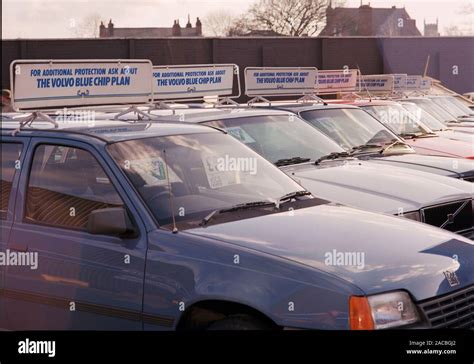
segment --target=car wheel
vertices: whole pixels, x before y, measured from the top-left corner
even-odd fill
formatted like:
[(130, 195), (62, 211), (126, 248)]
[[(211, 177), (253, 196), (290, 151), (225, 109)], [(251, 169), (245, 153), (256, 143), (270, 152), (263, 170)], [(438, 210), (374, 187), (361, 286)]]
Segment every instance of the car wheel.
[(216, 321), (209, 325), (207, 329), (211, 331), (218, 330), (224, 331), (237, 330), (269, 330), (273, 328), (270, 325), (264, 322), (249, 315), (243, 314), (239, 314), (235, 315), (231, 315), (221, 320)]

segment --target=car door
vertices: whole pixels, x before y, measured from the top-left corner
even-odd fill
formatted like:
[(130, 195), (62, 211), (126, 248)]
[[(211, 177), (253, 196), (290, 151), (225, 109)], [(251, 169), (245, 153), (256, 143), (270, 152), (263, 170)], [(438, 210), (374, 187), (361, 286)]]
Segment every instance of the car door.
[(7, 246), (13, 222), (15, 200), (17, 193), (17, 186), (20, 174), (19, 171), (23, 163), (24, 155), (24, 151), (28, 142), (28, 138), (14, 138), (6, 136), (2, 136), (1, 149), (1, 170), (0, 175), (1, 179), (0, 196), (0, 329), (8, 327), (6, 312), (4, 308), (4, 303), (1, 297), (4, 286), (4, 279), (8, 255)]
[[(132, 205), (117, 178), (95, 148), (88, 144), (58, 139), (39, 138), (32, 140), (19, 182), (20, 190), (16, 203), (15, 216), (8, 245), (9, 249), (23, 254), (22, 265), (7, 266), (4, 293), (10, 329), (19, 330), (63, 330), (70, 329), (133, 330), (142, 329), (141, 318), (146, 247), (146, 232), (136, 210)], [(87, 226), (91, 213), (103, 209), (124, 207), (137, 233), (133, 235), (123, 236), (112, 234), (92, 234), (88, 232)]]

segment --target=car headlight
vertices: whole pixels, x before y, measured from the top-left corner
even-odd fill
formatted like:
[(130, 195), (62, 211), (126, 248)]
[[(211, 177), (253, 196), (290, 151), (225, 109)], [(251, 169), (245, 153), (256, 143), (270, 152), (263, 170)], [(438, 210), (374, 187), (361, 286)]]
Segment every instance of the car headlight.
[(419, 211), (414, 211), (416, 212), (412, 212), (400, 214), (396, 215), (402, 217), (416, 221), (421, 221), (421, 217)]
[(349, 304), (350, 308), (350, 328), (353, 330), (366, 330), (391, 328), (405, 326), (419, 321), (420, 319), (416, 308), (408, 293), (401, 291), (387, 293), (364, 297), (355, 296), (351, 296)]

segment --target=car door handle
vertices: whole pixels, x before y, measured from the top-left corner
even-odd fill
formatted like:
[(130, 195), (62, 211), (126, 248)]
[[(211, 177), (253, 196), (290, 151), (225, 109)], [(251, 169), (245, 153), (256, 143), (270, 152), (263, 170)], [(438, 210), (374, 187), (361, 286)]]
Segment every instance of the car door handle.
[(8, 248), (11, 250), (21, 252), (27, 252), (28, 250), (28, 245), (26, 244), (19, 243), (16, 243), (8, 245)]

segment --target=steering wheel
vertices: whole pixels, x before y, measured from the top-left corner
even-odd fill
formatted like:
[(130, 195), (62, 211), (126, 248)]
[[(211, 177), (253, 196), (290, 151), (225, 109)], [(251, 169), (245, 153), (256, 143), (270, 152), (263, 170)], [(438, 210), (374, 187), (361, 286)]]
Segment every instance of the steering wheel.
[(149, 200), (149, 204), (152, 205), (155, 200), (157, 200), (163, 196), (171, 196), (169, 197), (173, 198), (175, 197), (173, 193), (170, 191), (166, 190), (159, 193), (154, 196)]

